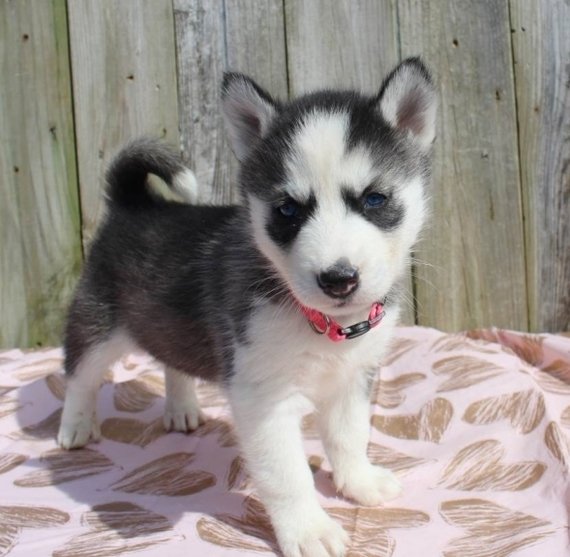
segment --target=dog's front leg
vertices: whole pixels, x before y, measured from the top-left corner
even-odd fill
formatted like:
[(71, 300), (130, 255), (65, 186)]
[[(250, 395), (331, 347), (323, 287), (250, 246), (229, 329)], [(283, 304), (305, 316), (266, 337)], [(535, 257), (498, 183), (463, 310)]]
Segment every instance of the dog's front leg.
[(318, 423), (325, 449), (333, 470), (335, 485), (344, 495), (364, 505), (374, 506), (394, 498), (401, 492), (401, 486), (396, 477), (388, 469), (370, 464), (367, 455), (367, 449), (369, 437), (369, 380), (366, 373), (362, 372), (351, 379), (348, 385), (343, 384), (318, 405)]
[(348, 537), (345, 531), (324, 512), (317, 500), (312, 476), (303, 450), (300, 421), (304, 398), (297, 394), (276, 397), (274, 390), (268, 391), (266, 384), (233, 384), (230, 390), (230, 398), (237, 430), (248, 469), (261, 500), (269, 514), (280, 547), (286, 557), (338, 557), (344, 555)]

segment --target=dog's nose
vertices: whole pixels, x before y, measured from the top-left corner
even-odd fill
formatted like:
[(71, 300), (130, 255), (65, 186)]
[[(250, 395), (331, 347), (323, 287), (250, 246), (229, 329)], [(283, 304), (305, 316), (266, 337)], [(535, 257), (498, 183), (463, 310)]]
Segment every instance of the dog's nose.
[(347, 262), (339, 262), (317, 275), (317, 282), (321, 289), (329, 296), (335, 298), (345, 298), (357, 288), (359, 283), (359, 277), (358, 270)]

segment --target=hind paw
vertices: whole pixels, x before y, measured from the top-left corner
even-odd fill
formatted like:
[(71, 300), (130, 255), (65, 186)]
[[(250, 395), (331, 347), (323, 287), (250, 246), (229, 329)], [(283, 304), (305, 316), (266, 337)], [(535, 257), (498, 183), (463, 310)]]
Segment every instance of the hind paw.
[(167, 431), (175, 431), (187, 433), (196, 430), (199, 426), (205, 422), (205, 417), (198, 406), (193, 403), (194, 402), (189, 400), (182, 403), (167, 405), (163, 420), (164, 426)]

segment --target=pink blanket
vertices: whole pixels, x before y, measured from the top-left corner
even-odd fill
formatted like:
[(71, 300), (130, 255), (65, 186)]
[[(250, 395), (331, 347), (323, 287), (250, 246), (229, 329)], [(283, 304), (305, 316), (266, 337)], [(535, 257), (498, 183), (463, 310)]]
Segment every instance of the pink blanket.
[[(335, 495), (329, 469), (309, 415), (305, 420), (306, 452), (323, 505), (349, 532), (353, 541), (348, 555), (378, 557), (562, 557), (570, 555), (568, 528), (569, 505), (570, 337), (547, 335), (525, 335), (499, 330), (473, 331), (467, 335), (450, 335), (426, 328), (400, 328), (388, 361), (379, 373), (371, 409), (370, 458), (396, 471), (404, 484), (404, 494), (385, 508), (361, 508)], [(115, 555), (220, 557), (273, 554), (276, 546), (266, 516), (251, 490), (235, 441), (226, 404), (216, 386), (200, 384), (200, 399), (210, 420), (192, 435), (162, 432), (163, 384), (159, 364), (146, 355), (128, 356), (110, 370), (116, 382), (103, 385), (99, 407), (104, 440), (81, 451), (59, 451), (54, 441), (64, 395), (60, 348), (30, 352), (15, 350), (0, 352), (0, 556), (106, 557)]]

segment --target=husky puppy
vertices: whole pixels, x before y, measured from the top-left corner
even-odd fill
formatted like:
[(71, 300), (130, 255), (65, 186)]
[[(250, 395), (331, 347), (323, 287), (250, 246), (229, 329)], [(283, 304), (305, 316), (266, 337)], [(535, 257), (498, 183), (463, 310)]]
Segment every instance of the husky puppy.
[(376, 96), (367, 97), (355, 92), (319, 91), (288, 102), (277, 102), (251, 79), (238, 73), (226, 73), (222, 89), (223, 111), (234, 151), (241, 164), (239, 183), (243, 206), (213, 207), (167, 201), (154, 194), (147, 180), (149, 174), (157, 175), (173, 188), (195, 197), (196, 183), (175, 154), (156, 140), (139, 140), (126, 147), (113, 162), (107, 174), (108, 211), (92, 248), (70, 309), (65, 339), (66, 398), (57, 442), (64, 448), (80, 447), (101, 436), (95, 414), (97, 393), (108, 366), (133, 346), (143, 348), (166, 365), (165, 427), (179, 431), (192, 431), (203, 421), (191, 376), (220, 380), (226, 387), (241, 448), (258, 493), (270, 516), (280, 547), (286, 557), (344, 555), (347, 533), (320, 508), (302, 444), (299, 418), (314, 409), (338, 491), (362, 505), (378, 505), (400, 494), (400, 483), (389, 470), (371, 464), (366, 455), (369, 429), (369, 393), (371, 380), (387, 349), (399, 311), (401, 284), (405, 278), (410, 252), (424, 221), (436, 111), (435, 90), (428, 71), (418, 58), (401, 62), (385, 80)]

